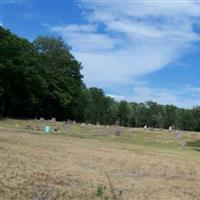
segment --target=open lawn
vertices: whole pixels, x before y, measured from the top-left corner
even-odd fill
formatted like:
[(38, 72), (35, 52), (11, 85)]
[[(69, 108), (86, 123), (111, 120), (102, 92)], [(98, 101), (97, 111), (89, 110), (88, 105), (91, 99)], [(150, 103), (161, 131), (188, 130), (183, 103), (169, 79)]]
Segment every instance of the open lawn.
[[(180, 138), (177, 140), (175, 132), (169, 134), (167, 130), (148, 130), (129, 128), (120, 128), (121, 136), (115, 136), (116, 127), (104, 127), (88, 126), (82, 127), (78, 124), (68, 126), (65, 130), (62, 123), (58, 122), (30, 120), (7, 120), (5, 121), (0, 121), (0, 200), (27, 200), (31, 199), (36, 200), (72, 199), (81, 200), (137, 200), (188, 200), (192, 199), (196, 200), (200, 200), (200, 152), (197, 147), (187, 146), (187, 142), (197, 141), (200, 140), (200, 133), (188, 132), (181, 131)], [(50, 134), (44, 134), (42, 130), (46, 124), (55, 127), (59, 130)]]

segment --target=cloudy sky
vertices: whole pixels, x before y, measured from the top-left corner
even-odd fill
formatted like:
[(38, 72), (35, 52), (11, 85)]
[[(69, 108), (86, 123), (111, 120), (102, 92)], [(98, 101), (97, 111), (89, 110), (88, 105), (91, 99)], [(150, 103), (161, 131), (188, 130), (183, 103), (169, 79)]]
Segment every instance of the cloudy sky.
[(83, 65), (84, 80), (89, 88), (93, 86), (103, 88), (106, 94), (112, 96), (118, 100), (125, 99), (129, 101), (144, 102), (151, 99), (163, 104), (174, 104), (181, 107), (190, 107), (200, 104), (200, 1), (194, 0), (121, 0), (15, 0), (1, 0), (2, 5), (1, 14), (3, 17), (3, 25), (11, 30), (11, 31), (32, 41), (39, 35), (61, 35), (64, 39), (72, 48), (72, 52), (75, 56)]

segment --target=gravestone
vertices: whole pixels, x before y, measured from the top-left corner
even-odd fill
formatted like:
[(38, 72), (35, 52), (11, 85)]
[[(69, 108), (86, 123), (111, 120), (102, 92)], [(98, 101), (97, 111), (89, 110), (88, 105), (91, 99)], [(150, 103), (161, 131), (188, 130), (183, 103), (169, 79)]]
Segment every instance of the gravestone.
[(52, 118), (51, 121), (54, 122), (56, 121), (56, 118)]
[(100, 123), (98, 122), (96, 122), (96, 127), (99, 128), (100, 127)]
[(83, 123), (82, 122), (81, 127), (85, 127), (86, 125), (87, 124)]
[(181, 137), (181, 136), (180, 132), (176, 131), (176, 138), (178, 141)]
[(46, 134), (50, 132), (50, 127), (49, 126), (45, 126), (44, 131)]

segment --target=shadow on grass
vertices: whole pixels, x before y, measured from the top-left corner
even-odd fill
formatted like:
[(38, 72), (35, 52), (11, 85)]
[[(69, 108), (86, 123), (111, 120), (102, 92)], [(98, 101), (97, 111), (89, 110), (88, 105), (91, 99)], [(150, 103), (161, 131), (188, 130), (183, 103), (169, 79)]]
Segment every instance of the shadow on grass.
[(200, 140), (195, 140), (197, 141), (191, 141), (186, 143), (187, 146), (192, 147), (195, 151), (199, 151), (200, 153)]

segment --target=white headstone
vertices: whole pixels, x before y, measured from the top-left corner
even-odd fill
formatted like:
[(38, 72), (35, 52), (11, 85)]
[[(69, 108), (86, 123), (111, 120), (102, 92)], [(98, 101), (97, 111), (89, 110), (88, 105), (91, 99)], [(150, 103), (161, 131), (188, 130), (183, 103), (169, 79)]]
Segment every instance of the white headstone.
[(56, 120), (56, 118), (52, 118), (51, 121), (55, 122)]
[(87, 124), (83, 123), (82, 122), (81, 127), (85, 127), (85, 125)]
[(180, 139), (181, 135), (180, 132), (176, 131), (176, 138), (177, 140)]

